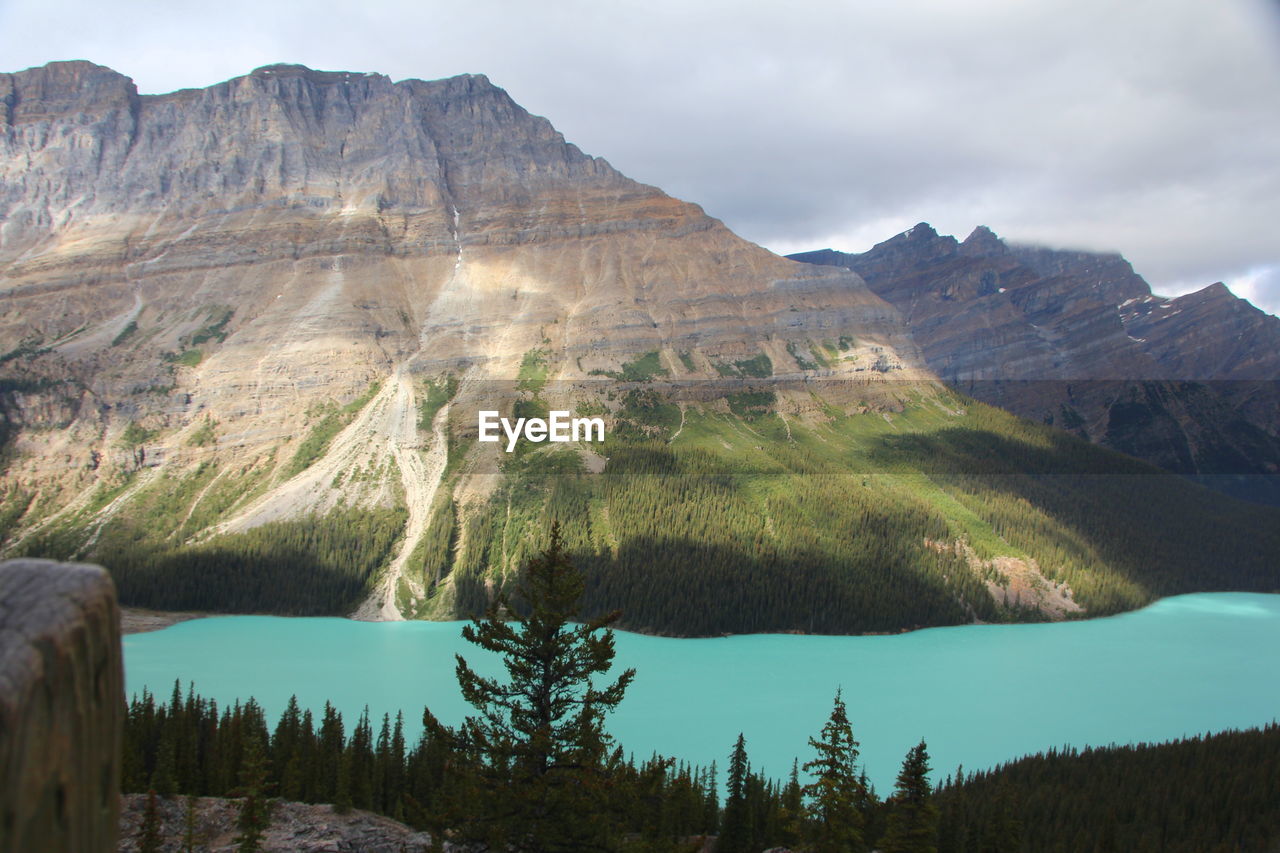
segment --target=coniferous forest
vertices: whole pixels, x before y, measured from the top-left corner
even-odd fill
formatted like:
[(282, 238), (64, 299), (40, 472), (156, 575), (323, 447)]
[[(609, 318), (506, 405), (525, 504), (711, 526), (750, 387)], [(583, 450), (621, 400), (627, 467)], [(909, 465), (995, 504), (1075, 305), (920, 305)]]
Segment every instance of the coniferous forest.
[[(620, 849), (689, 850), (702, 834), (721, 836), (720, 850), (759, 851), (770, 848), (925, 851), (944, 853), (1076, 853), (1080, 851), (1146, 851), (1166, 853), (1265, 853), (1280, 843), (1280, 726), (1208, 735), (1164, 744), (1057, 750), (1023, 758), (990, 770), (958, 774), (927, 767), (927, 748), (904, 757), (905, 775), (891, 792), (877, 792), (866, 784), (859, 767), (844, 777), (850, 793), (844, 813), (862, 846), (821, 848), (814, 839), (818, 788), (797, 770), (783, 780), (764, 778), (751, 770), (748, 746), (727, 733), (724, 764), (697, 768), (657, 756), (637, 758), (616, 747), (602, 764), (608, 795), (602, 816)], [(330, 706), (317, 716), (291, 702), (278, 719), (269, 721), (253, 699), (224, 708), (178, 685), (167, 702), (145, 693), (129, 705), (124, 738), (124, 791), (162, 795), (257, 796), (370, 810), (430, 831), (465, 817), (468, 797), (449, 774), (461, 757), (430, 713), (422, 738), (407, 743), (403, 716), (346, 720)], [(821, 760), (826, 753), (797, 744), (799, 758)], [(464, 836), (468, 828), (457, 822), (453, 837)]]
[[(588, 470), (580, 448), (523, 444), (486, 462), (464, 423), (449, 428), (447, 466), (396, 600), (406, 617), (470, 618), (478, 615), (542, 546), (551, 519), (563, 519), (565, 545), (586, 575), (585, 612), (591, 616), (621, 609), (628, 630), (684, 636), (791, 631), (834, 634), (892, 632), (927, 626), (1101, 616), (1139, 607), (1160, 596), (1197, 591), (1280, 589), (1280, 509), (1240, 503), (1115, 452), (938, 389), (882, 408), (850, 413), (831, 405), (803, 417), (785, 414), (778, 392), (742, 392), (695, 405), (641, 385), (614, 400), (600, 470)], [(81, 511), (24, 538), (13, 553), (98, 561), (111, 569), (124, 604), (166, 609), (318, 615), (349, 613), (372, 590), (406, 533), (404, 495), (388, 488), (386, 504), (346, 506), (237, 533), (217, 533), (220, 520), (322, 452), (318, 448), (276, 465), (235, 469), (211, 460), (184, 476), (161, 475), (137, 487), (98, 529), (92, 519), (125, 485), (101, 493)], [(422, 420), (429, 427), (454, 385), (429, 384)], [(514, 405), (533, 412), (548, 408), (534, 390), (524, 389)], [(20, 517), (31, 497), (10, 493), (5, 506)], [(359, 476), (400, 482), (391, 465)], [(0, 537), (15, 522), (0, 513)], [(1017, 578), (996, 564), (1022, 566)]]
[[(892, 792), (878, 793), (868, 782), (855, 729), (838, 690), (827, 723), (797, 750), (797, 759), (785, 781), (767, 778), (753, 770), (745, 738), (726, 733), (726, 763), (699, 768), (657, 755), (636, 759), (606, 733), (606, 714), (624, 700), (633, 670), (597, 681), (611, 670), (616, 612), (575, 623), (587, 583), (569, 558), (557, 524), (545, 551), (531, 559), (516, 584), (463, 632), (466, 639), (503, 657), (505, 677), (480, 677), (460, 655), (456, 672), (464, 697), (478, 712), (456, 727), (444, 725), (424, 708), (422, 736), (409, 744), (402, 715), (373, 720), (367, 710), (353, 724), (328, 704), (318, 716), (292, 700), (274, 723), (252, 699), (223, 708), (176, 683), (167, 703), (144, 691), (128, 707), (124, 736), (124, 791), (241, 798), (242, 849), (254, 849), (275, 798), (371, 810), (429, 831), (434, 838), (516, 851), (694, 851), (715, 835), (717, 853), (749, 853), (779, 846), (802, 852), (985, 853), (1031, 851), (1269, 851), (1280, 841), (1280, 726), (1194, 738), (1166, 744), (1054, 750), (981, 772), (948, 774), (939, 784), (924, 739), (906, 753)], [(144, 817), (142, 836), (155, 841), (156, 827)]]

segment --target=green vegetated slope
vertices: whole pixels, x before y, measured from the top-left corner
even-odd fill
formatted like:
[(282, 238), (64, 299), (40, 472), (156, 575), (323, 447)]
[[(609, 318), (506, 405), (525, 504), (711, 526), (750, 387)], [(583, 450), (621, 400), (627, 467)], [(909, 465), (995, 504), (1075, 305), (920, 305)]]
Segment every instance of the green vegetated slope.
[(576, 451), (561, 445), (525, 446), (503, 462), (502, 483), (483, 503), (460, 506), (441, 498), (416, 561), (431, 598), (418, 612), (439, 616), (478, 614), (487, 603), (495, 580), (508, 579), (540, 547), (552, 519), (558, 519), (575, 560), (588, 573), (587, 611), (621, 610), (628, 629), (703, 636), (725, 632), (882, 632), (931, 625), (1048, 618), (1032, 597), (1006, 599), (1004, 590), (1016, 584), (1001, 556), (1038, 569), (1021, 580), (1043, 590), (1065, 583), (1085, 616), (1102, 615), (1140, 606), (1158, 596), (1195, 590), (1280, 588), (1280, 512), (1224, 499), (1190, 482), (1062, 433), (941, 391), (917, 393), (900, 411), (845, 414), (816, 400), (821, 417), (797, 419), (778, 414), (771, 391), (730, 394), (726, 406), (678, 406), (647, 390), (625, 396), (602, 453), (609, 461), (603, 473), (588, 473)]
[[(466, 416), (452, 411), (448, 466), (397, 601), (409, 617), (454, 618), (480, 614), (497, 588), (542, 547), (552, 519), (559, 519), (574, 560), (588, 573), (587, 608), (592, 613), (621, 608), (627, 629), (678, 635), (791, 631), (830, 633), (893, 632), (922, 626), (1102, 615), (1140, 606), (1158, 596), (1198, 590), (1280, 590), (1280, 511), (1232, 501), (1153, 467), (934, 387), (902, 385), (891, 404), (831, 404), (818, 393), (730, 385), (723, 399), (676, 403), (652, 377), (577, 403), (578, 413), (606, 416), (608, 440), (588, 449), (608, 459), (603, 471), (590, 473), (575, 445), (523, 444), (502, 459), (497, 485), (478, 500), (463, 485), (478, 473)], [(101, 488), (90, 503), (23, 540), (13, 553), (96, 560), (111, 568), (124, 603), (165, 609), (328, 614), (350, 613), (390, 563), (408, 518), (401, 500), (376, 504), (353, 500), (327, 511), (231, 534), (214, 534), (216, 527), (260, 494), (322, 459), (333, 436), (372, 395), (315, 414), (310, 430), (275, 460), (240, 465), (215, 457), (196, 468)], [(458, 384), (445, 378), (424, 384), (420, 429), (425, 433)], [(519, 415), (546, 414), (540, 385), (526, 383), (513, 406)], [(381, 477), (399, 482), (393, 471), (347, 473), (341, 487), (357, 489)]]
[(239, 533), (215, 535), (200, 540), (196, 535), (221, 519), (228, 508), (241, 505), (244, 496), (263, 475), (257, 472), (229, 472), (218, 478), (219, 465), (209, 462), (183, 478), (163, 475), (137, 491), (95, 534), (88, 525), (94, 505), (22, 543), (20, 554), (94, 560), (110, 569), (123, 604), (164, 609), (317, 615), (349, 612), (364, 596), (374, 573), (384, 565), (403, 530), (404, 508), (341, 508), (328, 514), (270, 523)]
[[(395, 544), (401, 539), (407, 515), (402, 501), (337, 506), (234, 533), (219, 533), (216, 527), (269, 489), (304, 471), (324, 456), (332, 440), (378, 392), (376, 383), (347, 405), (327, 404), (310, 413), (310, 427), (281, 465), (271, 456), (241, 464), (214, 455), (190, 469), (132, 470), (116, 481), (100, 483), (87, 503), (38, 525), (30, 535), (9, 544), (9, 554), (95, 561), (110, 569), (122, 604), (162, 609), (323, 615), (348, 613), (363, 600), (377, 574), (390, 560)], [(385, 462), (380, 470), (344, 472), (354, 482), (398, 478), (394, 465)], [(11, 490), (5, 508), (32, 506), (32, 495)], [(7, 535), (14, 527), (9, 511), (0, 512), (0, 535)], [(200, 447), (203, 432), (215, 429), (206, 420), (186, 444)]]

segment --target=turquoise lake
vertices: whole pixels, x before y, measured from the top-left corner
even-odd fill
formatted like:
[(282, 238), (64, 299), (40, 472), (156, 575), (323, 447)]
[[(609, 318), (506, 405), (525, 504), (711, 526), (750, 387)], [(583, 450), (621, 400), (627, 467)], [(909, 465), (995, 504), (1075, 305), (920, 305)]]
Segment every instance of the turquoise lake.
[[(962, 765), (974, 770), (1046, 748), (1165, 740), (1185, 735), (1261, 725), (1280, 717), (1280, 595), (1217, 593), (1166, 598), (1143, 610), (1114, 617), (1070, 623), (939, 628), (892, 636), (855, 637), (755, 635), (708, 639), (670, 639), (618, 632), (616, 666), (636, 667), (637, 678), (608, 726), (619, 742), (639, 758), (656, 751), (701, 764), (716, 760), (722, 771), (737, 732), (744, 732), (753, 766), (779, 778), (789, 772), (793, 757), (811, 758), (807, 740), (826, 720), (837, 687), (842, 687), (867, 770), (881, 794), (890, 790), (904, 753), (923, 736), (928, 742), (936, 779)], [(424, 704), (446, 723), (457, 723), (467, 712), (453, 680), (455, 652), (477, 665), (483, 653), (460, 638), (461, 623), (362, 623), (342, 619), (229, 616), (195, 620), (124, 639), (127, 691), (147, 689), (166, 699), (176, 678), (223, 704), (253, 695), (274, 723), (292, 693), (314, 711), (331, 699), (351, 727), (366, 704), (377, 722), (384, 712), (404, 711), (407, 730), (417, 738)]]

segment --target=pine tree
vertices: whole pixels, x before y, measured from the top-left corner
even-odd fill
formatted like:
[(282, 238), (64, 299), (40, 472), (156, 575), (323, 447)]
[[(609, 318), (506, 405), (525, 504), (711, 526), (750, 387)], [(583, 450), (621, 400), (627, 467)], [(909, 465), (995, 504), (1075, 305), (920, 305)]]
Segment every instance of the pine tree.
[(927, 776), (930, 769), (926, 744), (923, 740), (909, 751), (898, 775), (894, 794), (889, 802), (889, 812), (886, 830), (880, 846), (884, 853), (937, 853), (938, 811), (932, 800), (932, 792)]
[(389, 775), (385, 784), (385, 795), (388, 805), (388, 812), (393, 819), (403, 820), (404, 816), (403, 798), (405, 791), (406, 744), (403, 729), (403, 716), (401, 712), (397, 712), (391, 743), (391, 751)]
[(704, 784), (705, 796), (702, 821), (704, 832), (715, 834), (719, 829), (719, 792), (716, 762), (713, 760), (706, 776)]
[(799, 845), (802, 835), (802, 788), (800, 784), (798, 760), (793, 760), (793, 765), (787, 783), (782, 792), (781, 801), (780, 827), (781, 831), (779, 840), (787, 846), (792, 847)]
[(621, 615), (616, 612), (575, 626), (585, 581), (565, 554), (558, 523), (552, 526), (549, 548), (528, 563), (517, 585), (517, 601), (526, 612), (513, 622), (507, 619), (513, 608), (505, 596), (499, 596), (483, 618), (463, 628), (463, 638), (501, 656), (508, 676), (505, 681), (478, 675), (459, 654), (456, 672), (464, 699), (480, 713), (465, 720), (460, 735), (481, 759), (491, 839), (502, 836), (517, 849), (528, 851), (582, 850), (600, 845), (610, 831), (602, 822), (604, 762), (610, 741), (603, 728), (603, 715), (617, 706), (635, 674), (629, 668), (608, 686), (597, 688), (592, 679), (609, 671), (615, 654), (611, 624)]
[(263, 741), (255, 731), (246, 734), (243, 759), (240, 774), (240, 786), (237, 793), (243, 798), (237, 824), (240, 834), (233, 839), (241, 853), (251, 853), (260, 849), (262, 837), (270, 823), (271, 802), (266, 798), (267, 776), (267, 763)]
[(346, 739), (343, 721), (339, 712), (326, 701), (318, 736), (317, 753), (312, 771), (312, 786), (309, 786), (308, 798), (318, 802), (336, 802), (338, 795), (338, 784), (344, 757)]
[(375, 767), (375, 762), (372, 729), (367, 706), (366, 706), (353, 732), (348, 749), (350, 767), (349, 778), (351, 804), (356, 808), (368, 810), (373, 804), (373, 778)]
[(342, 753), (339, 764), (334, 801), (334, 811), (339, 814), (349, 814), (353, 807), (352, 786), (353, 749), (349, 748)]
[(151, 788), (162, 797), (168, 798), (175, 794), (180, 788), (176, 766), (176, 731), (170, 720), (166, 719), (162, 724), (155, 768), (151, 776)]
[(868, 795), (856, 768), (859, 743), (854, 739), (840, 691), (838, 689), (829, 721), (822, 728), (820, 739), (810, 738), (809, 743), (818, 756), (802, 768), (817, 778), (803, 789), (807, 802), (811, 845), (815, 853), (858, 853), (864, 849), (860, 807)]
[(198, 829), (197, 797), (189, 794), (186, 799), (184, 811), (184, 829), (182, 845), (183, 853), (193, 853), (200, 842), (200, 836)]
[(747, 850), (750, 840), (750, 817), (746, 799), (748, 778), (750, 774), (750, 766), (745, 747), (745, 736), (740, 732), (730, 756), (727, 772), (727, 796), (716, 849), (722, 853), (740, 853)]
[(284, 800), (301, 800), (305, 780), (302, 777), (302, 714), (298, 704), (296, 695), (292, 695), (275, 729), (271, 743), (272, 749), (272, 774), (279, 782), (279, 792)]
[(157, 853), (161, 849), (160, 820), (156, 791), (152, 790), (147, 792), (147, 797), (142, 824), (140, 829), (138, 847), (140, 853)]

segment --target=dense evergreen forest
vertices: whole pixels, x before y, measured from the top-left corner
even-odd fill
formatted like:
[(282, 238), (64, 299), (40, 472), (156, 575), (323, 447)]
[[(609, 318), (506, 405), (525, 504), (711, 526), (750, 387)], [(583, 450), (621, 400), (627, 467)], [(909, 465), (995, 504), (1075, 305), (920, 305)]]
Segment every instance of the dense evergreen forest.
[[(851, 414), (829, 409), (819, 421), (801, 422), (768, 410), (744, 415), (667, 402), (654, 391), (627, 396), (603, 450), (609, 465), (599, 474), (588, 473), (576, 451), (528, 447), (503, 462), (503, 482), (479, 510), (440, 500), (421, 552), (422, 583), (436, 596), (420, 613), (474, 616), (487, 606), (494, 577), (507, 577), (539, 547), (551, 518), (563, 519), (568, 546), (588, 577), (587, 613), (621, 609), (628, 629), (682, 635), (787, 631), (827, 633), (891, 632), (929, 625), (1049, 619), (1037, 602), (1052, 585), (1066, 585), (1070, 603), (1059, 615), (1105, 615), (1141, 606), (1160, 596), (1200, 590), (1280, 591), (1280, 510), (1229, 500), (1180, 478), (1064, 433), (949, 394), (906, 401), (900, 411)], [(999, 557), (1012, 557), (1030, 570), (1018, 580), (995, 567)], [(1005, 597), (1021, 581), (1025, 597)]]
[(1066, 748), (1019, 759), (992, 770), (958, 776), (944, 783), (934, 796), (940, 814), (938, 853), (967, 853), (991, 850), (1113, 853), (1230, 853), (1280, 850), (1280, 725), (1273, 723), (1261, 729), (1225, 732), (1155, 745), (1117, 746), (1081, 750)]
[[(1054, 751), (1025, 758), (991, 770), (950, 777), (924, 796), (932, 843), (898, 849), (961, 853), (1128, 853), (1268, 853), (1280, 843), (1280, 725), (1258, 730), (1235, 731), (1163, 744)], [(145, 692), (130, 704), (124, 732), (124, 792), (242, 797), (247, 794), (367, 809), (423, 829), (440, 830), (444, 816), (465, 812), (460, 790), (450, 785), (445, 766), (456, 760), (430, 714), (426, 731), (416, 743), (405, 743), (403, 718), (372, 720), (366, 712), (353, 726), (330, 706), (317, 718), (292, 702), (272, 726), (253, 700), (225, 708), (175, 685), (172, 698), (162, 703)], [(655, 756), (638, 760), (615, 748), (608, 760), (608, 807), (604, 817), (631, 849), (691, 849), (690, 839), (725, 833), (732, 845), (718, 850), (808, 849), (803, 774), (796, 770), (785, 781), (766, 779), (751, 769), (747, 750), (726, 736), (726, 769), (694, 767)], [(896, 807), (902, 809), (907, 792), (920, 790), (917, 777), (900, 780), (900, 789), (883, 800), (857, 776), (854, 780), (856, 819), (864, 843), (853, 850), (892, 849), (882, 842)]]
[[(1165, 744), (1060, 750), (1023, 758), (992, 770), (949, 776), (926, 792), (924, 823), (933, 827), (929, 844), (895, 848), (953, 853), (1125, 853), (1130, 850), (1169, 853), (1269, 853), (1280, 843), (1280, 725), (1205, 736)], [(124, 736), (124, 791), (242, 797), (246, 794), (372, 810), (427, 830), (439, 830), (445, 817), (464, 813), (461, 791), (450, 784), (445, 767), (456, 758), (428, 712), (426, 733), (415, 743), (406, 743), (403, 718), (372, 720), (365, 713), (353, 726), (330, 706), (317, 716), (293, 703), (272, 723), (253, 700), (224, 707), (177, 686), (167, 703), (145, 693), (130, 704)], [(778, 846), (810, 850), (805, 775), (797, 769), (785, 780), (766, 779), (751, 769), (746, 743), (739, 748), (730, 733), (725, 740), (726, 764), (705, 769), (653, 756), (639, 760), (615, 748), (607, 762), (610, 798), (606, 817), (626, 849), (692, 850), (691, 840), (705, 834), (730, 836), (720, 850), (759, 851)], [(861, 846), (851, 850), (891, 849), (883, 839), (896, 808), (901, 810), (910, 792), (920, 793), (919, 777), (910, 775), (883, 799), (856, 774), (852, 776)]]
[[(547, 550), (529, 560), (515, 585), (463, 631), (465, 639), (502, 657), (505, 676), (481, 677), (459, 655), (456, 673), (463, 696), (477, 712), (457, 727), (444, 726), (424, 708), (422, 736), (407, 744), (403, 716), (384, 716), (376, 727), (366, 710), (351, 728), (328, 702), (318, 720), (293, 699), (272, 728), (253, 699), (223, 708), (176, 683), (167, 704), (144, 691), (126, 710), (122, 785), (126, 792), (240, 797), (241, 850), (256, 850), (275, 797), (378, 811), (449, 840), (514, 851), (695, 851), (714, 835), (717, 853), (751, 853), (779, 846), (814, 853), (1020, 853), (1024, 851), (1237, 851), (1270, 851), (1280, 842), (1280, 724), (1157, 745), (1055, 750), (967, 776), (962, 770), (935, 787), (925, 740), (906, 753), (892, 793), (882, 799), (868, 782), (854, 728), (839, 690), (826, 724), (803, 745), (785, 783), (753, 771), (743, 735), (731, 741), (721, 787), (717, 767), (692, 767), (657, 755), (638, 761), (607, 735), (604, 716), (622, 702), (635, 671), (611, 672), (615, 613), (577, 623), (586, 582), (569, 557), (558, 525), (553, 525)], [(159, 849), (154, 807), (140, 832), (151, 849)]]
[(216, 609), (237, 612), (270, 612), (297, 615), (325, 615), (350, 612), (364, 597), (373, 574), (384, 564), (401, 535), (406, 514), (400, 509), (345, 510), (320, 518), (274, 522), (196, 546), (184, 547), (119, 542), (125, 527), (117, 523), (99, 553), (103, 562), (110, 566), (121, 600), (134, 605), (165, 609), (194, 610)]
[[(923, 626), (1105, 615), (1141, 606), (1159, 596), (1205, 590), (1280, 591), (1280, 509), (1241, 503), (1122, 455), (940, 389), (896, 388), (894, 399), (838, 407), (805, 390), (807, 411), (796, 414), (796, 389), (742, 390), (695, 404), (666, 393), (645, 373), (630, 391), (579, 404), (580, 413), (608, 415), (607, 442), (591, 448), (606, 465), (589, 469), (579, 447), (523, 444), (494, 462), (480, 458), (466, 422), (451, 425), (445, 476), (397, 597), (405, 615), (432, 618), (475, 617), (542, 546), (551, 519), (562, 519), (566, 546), (587, 577), (585, 612), (591, 616), (621, 608), (628, 630), (686, 636), (789, 631), (832, 634), (901, 631)], [(83, 508), (25, 538), (12, 553), (99, 561), (113, 571), (123, 603), (163, 609), (339, 615), (352, 611), (393, 557), (407, 517), (402, 498), (380, 508), (346, 508), (237, 533), (209, 535), (220, 520), (321, 456), (336, 429), (354, 414), (357, 403), (316, 410), (316, 422), (297, 451), (280, 463), (239, 467), (213, 458), (184, 475), (164, 474), (143, 484), (99, 523), (96, 514), (131, 487), (128, 481), (101, 488)], [(534, 358), (516, 404), (524, 414), (545, 411), (543, 367)], [(458, 388), (446, 380), (425, 385), (420, 426), (424, 431)], [(0, 512), (0, 536), (40, 500), (11, 489)], [(394, 464), (347, 474), (352, 481), (392, 483), (384, 494), (400, 495)], [(467, 496), (476, 480), (495, 483)]]

